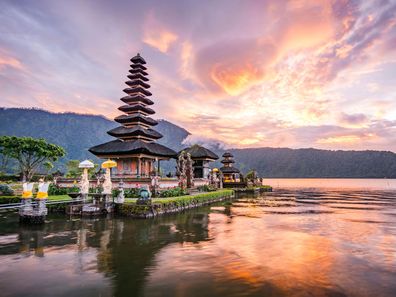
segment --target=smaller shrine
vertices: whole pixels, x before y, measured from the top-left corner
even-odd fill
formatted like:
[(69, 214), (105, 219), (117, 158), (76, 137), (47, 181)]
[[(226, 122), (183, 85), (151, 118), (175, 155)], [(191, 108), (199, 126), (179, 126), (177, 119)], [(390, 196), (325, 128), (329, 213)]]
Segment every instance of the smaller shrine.
[(222, 173), (223, 177), (223, 182), (226, 183), (232, 183), (239, 182), (240, 178), (239, 177), (240, 173), (239, 169), (235, 168), (233, 165), (235, 162), (233, 158), (234, 157), (230, 152), (226, 152), (222, 155), (223, 159), (221, 162), (224, 166), (219, 169)]
[(194, 178), (209, 178), (210, 174), (210, 169), (209, 164), (219, 158), (215, 153), (204, 147), (196, 144), (183, 150), (179, 154), (179, 155), (183, 152), (190, 155), (193, 162), (193, 172)]

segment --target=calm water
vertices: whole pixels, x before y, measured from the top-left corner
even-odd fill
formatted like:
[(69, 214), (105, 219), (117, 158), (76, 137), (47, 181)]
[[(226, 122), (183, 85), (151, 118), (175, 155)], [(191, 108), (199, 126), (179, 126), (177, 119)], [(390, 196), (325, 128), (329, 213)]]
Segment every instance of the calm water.
[(257, 198), (249, 197), (239, 198), (230, 203), (217, 205), (151, 220), (113, 219), (70, 219), (63, 216), (52, 216), (43, 227), (19, 227), (16, 215), (0, 213), (0, 296), (187, 296), (392, 296), (396, 296), (396, 191), (385, 190), (329, 189), (314, 189), (280, 189)]

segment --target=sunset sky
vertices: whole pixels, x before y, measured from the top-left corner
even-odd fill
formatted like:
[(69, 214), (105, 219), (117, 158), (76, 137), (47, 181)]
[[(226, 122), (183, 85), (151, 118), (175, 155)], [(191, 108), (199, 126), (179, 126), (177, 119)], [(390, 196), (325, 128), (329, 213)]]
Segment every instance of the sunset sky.
[(396, 151), (396, 1), (325, 1), (313, 0), (279, 1), (161, 1), (40, 1), (1, 0), (0, 5), (0, 107), (36, 107), (58, 112), (71, 111), (81, 113), (100, 114), (112, 118), (118, 115), (129, 68), (129, 59), (138, 52), (147, 60), (157, 119), (163, 118), (183, 127), (192, 133), (190, 141), (219, 141), (229, 147), (312, 147), (330, 149), (376, 149)]

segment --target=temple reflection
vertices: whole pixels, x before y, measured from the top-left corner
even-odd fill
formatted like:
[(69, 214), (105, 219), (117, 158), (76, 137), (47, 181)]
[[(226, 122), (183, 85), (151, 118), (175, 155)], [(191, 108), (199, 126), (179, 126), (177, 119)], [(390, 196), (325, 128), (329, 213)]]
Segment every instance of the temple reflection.
[[(12, 216), (0, 227), (0, 262), (5, 263), (0, 269), (0, 286), (5, 287), (4, 292), (18, 290), (22, 272), (30, 277), (24, 281), (24, 286), (34, 291), (39, 279), (60, 287), (66, 279), (69, 286), (63, 288), (69, 296), (84, 292), (89, 296), (125, 296), (132, 292), (134, 296), (218, 296), (231, 295), (270, 296), (306, 296), (307, 292), (314, 296), (374, 296), (376, 288), (380, 287), (385, 296), (390, 296), (394, 287), (390, 281), (396, 272), (394, 215), (391, 209), (383, 207), (381, 212), (371, 208), (380, 197), (374, 194), (359, 200), (358, 195), (333, 192), (324, 195), (320, 193), (291, 193), (271, 193), (260, 197), (243, 197), (231, 203), (227, 202), (188, 211), (184, 213), (147, 220), (137, 220), (125, 218), (71, 218), (67, 220), (62, 216), (49, 216), (49, 222), (41, 226), (19, 226)], [(357, 286), (355, 281), (364, 279), (368, 272), (371, 278)], [(40, 296), (54, 296), (39, 289)], [(363, 203), (357, 210), (356, 203)], [(352, 265), (354, 270), (346, 269)]]

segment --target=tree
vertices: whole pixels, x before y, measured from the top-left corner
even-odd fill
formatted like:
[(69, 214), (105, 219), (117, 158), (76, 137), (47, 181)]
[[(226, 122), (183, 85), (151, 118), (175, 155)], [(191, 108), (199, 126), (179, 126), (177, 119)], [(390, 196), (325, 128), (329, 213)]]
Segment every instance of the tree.
[(49, 162), (51, 161), (47, 161), (43, 163), (43, 166), (47, 172), (48, 175), (49, 173), (54, 167), (53, 163)]
[(78, 178), (81, 174), (82, 170), (78, 167), (80, 162), (79, 160), (69, 160), (66, 164), (67, 171), (66, 172), (66, 177), (71, 178)]
[(44, 162), (49, 161), (54, 162), (65, 155), (65, 150), (61, 147), (57, 145), (49, 143), (44, 139), (36, 139), (29, 137), (0, 136), (0, 154), (16, 160), (19, 169), (22, 175), (23, 181), (29, 181), (37, 170)]

